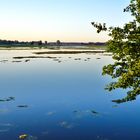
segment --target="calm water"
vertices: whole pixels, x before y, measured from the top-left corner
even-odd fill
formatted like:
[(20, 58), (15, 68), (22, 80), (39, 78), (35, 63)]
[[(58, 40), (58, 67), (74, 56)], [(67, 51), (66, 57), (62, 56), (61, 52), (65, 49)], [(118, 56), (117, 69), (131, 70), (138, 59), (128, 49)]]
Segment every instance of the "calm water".
[(140, 100), (139, 97), (136, 101), (118, 105), (112, 103), (111, 100), (120, 98), (125, 96), (125, 91), (119, 90), (113, 91), (112, 94), (104, 90), (105, 85), (111, 81), (111, 78), (106, 76), (102, 77), (102, 66), (106, 64), (112, 63), (111, 56), (105, 56), (101, 54), (81, 54), (67, 55), (69, 54), (61, 55), (43, 55), (46, 56), (52, 56), (58, 58), (43, 58), (14, 60), (12, 56), (30, 56), (34, 54), (29, 51), (0, 51), (0, 140), (18, 140), (19, 135), (26, 134), (33, 136), (31, 140), (35, 139), (42, 140), (140, 140), (140, 113), (139, 104)]

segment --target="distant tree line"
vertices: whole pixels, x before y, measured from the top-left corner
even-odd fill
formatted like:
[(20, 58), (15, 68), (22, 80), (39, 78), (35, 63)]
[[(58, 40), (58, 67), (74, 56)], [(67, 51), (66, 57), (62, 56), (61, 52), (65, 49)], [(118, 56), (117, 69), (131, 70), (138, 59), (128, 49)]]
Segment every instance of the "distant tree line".
[(39, 47), (54, 46), (60, 47), (61, 46), (93, 46), (91, 45), (96, 46), (104, 46), (107, 44), (104, 42), (90, 42), (86, 43), (80, 42), (62, 42), (59, 40), (58, 40), (55, 42), (48, 42), (46, 41), (44, 42), (40, 40), (41, 41), (22, 41), (14, 40), (16, 41), (8, 40), (1, 40), (0, 38), (0, 47), (5, 47), (3, 46), (8, 47), (17, 47), (15, 46), (20, 47), (37, 47), (35, 46)]
[(14, 40), (16, 41), (8, 40), (0, 40), (0, 46), (40, 46), (47, 45), (47, 41), (43, 42), (41, 40), (39, 41), (22, 41)]

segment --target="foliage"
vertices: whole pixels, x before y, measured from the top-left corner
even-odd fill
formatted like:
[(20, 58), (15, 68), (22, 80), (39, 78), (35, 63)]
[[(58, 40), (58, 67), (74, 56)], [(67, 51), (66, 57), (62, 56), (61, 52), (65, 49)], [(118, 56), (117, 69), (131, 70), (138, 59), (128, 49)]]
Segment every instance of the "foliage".
[[(116, 78), (116, 82), (113, 82), (108, 85), (107, 85), (106, 89), (110, 91), (111, 91), (117, 88), (129, 89), (126, 96), (123, 99), (113, 100), (113, 102), (120, 103), (131, 101), (136, 99), (136, 96), (140, 94), (140, 0), (131, 0), (130, 5), (124, 9), (124, 12), (130, 12), (134, 19), (132, 22), (127, 23), (122, 27), (124, 28), (118, 27), (111, 27), (108, 29), (109, 33), (109, 35), (112, 39), (108, 41), (108, 51), (111, 51), (113, 55), (113, 59), (115, 60), (114, 64), (110, 64), (106, 66), (103, 67), (103, 75), (109, 75), (113, 78)], [(107, 29), (105, 25), (106, 24), (100, 24), (93, 22), (92, 21), (92, 25), (96, 28), (97, 28), (97, 32), (99, 33), (102, 31), (106, 31)]]

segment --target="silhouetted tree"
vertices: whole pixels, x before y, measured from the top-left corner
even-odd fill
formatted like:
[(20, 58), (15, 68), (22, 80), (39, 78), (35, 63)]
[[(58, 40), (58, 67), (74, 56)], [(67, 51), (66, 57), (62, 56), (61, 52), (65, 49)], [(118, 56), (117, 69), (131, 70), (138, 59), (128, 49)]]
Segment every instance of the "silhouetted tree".
[(49, 42), (45, 41), (45, 45), (49, 44), (47, 43)]
[(58, 48), (60, 48), (61, 44), (60, 40), (57, 40), (56, 43)]
[(43, 44), (41, 40), (39, 42), (38, 40), (38, 45), (41, 46)]

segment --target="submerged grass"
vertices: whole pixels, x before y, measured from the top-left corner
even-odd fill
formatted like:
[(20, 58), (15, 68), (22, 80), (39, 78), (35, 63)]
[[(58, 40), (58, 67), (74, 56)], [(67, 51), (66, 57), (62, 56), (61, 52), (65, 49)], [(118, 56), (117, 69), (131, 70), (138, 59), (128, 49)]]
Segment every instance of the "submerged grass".
[(74, 54), (87, 53), (103, 53), (107, 51), (103, 50), (54, 50), (56, 51), (52, 51), (38, 52), (34, 52), (34, 54), (39, 54), (37, 55), (42, 54)]
[[(27, 58), (25, 59), (36, 58), (53, 58), (53, 59), (58, 57), (43, 56), (16, 56), (18, 57), (13, 57), (13, 59), (22, 59)], [(26, 60), (26, 62), (29, 61), (31, 60)]]

